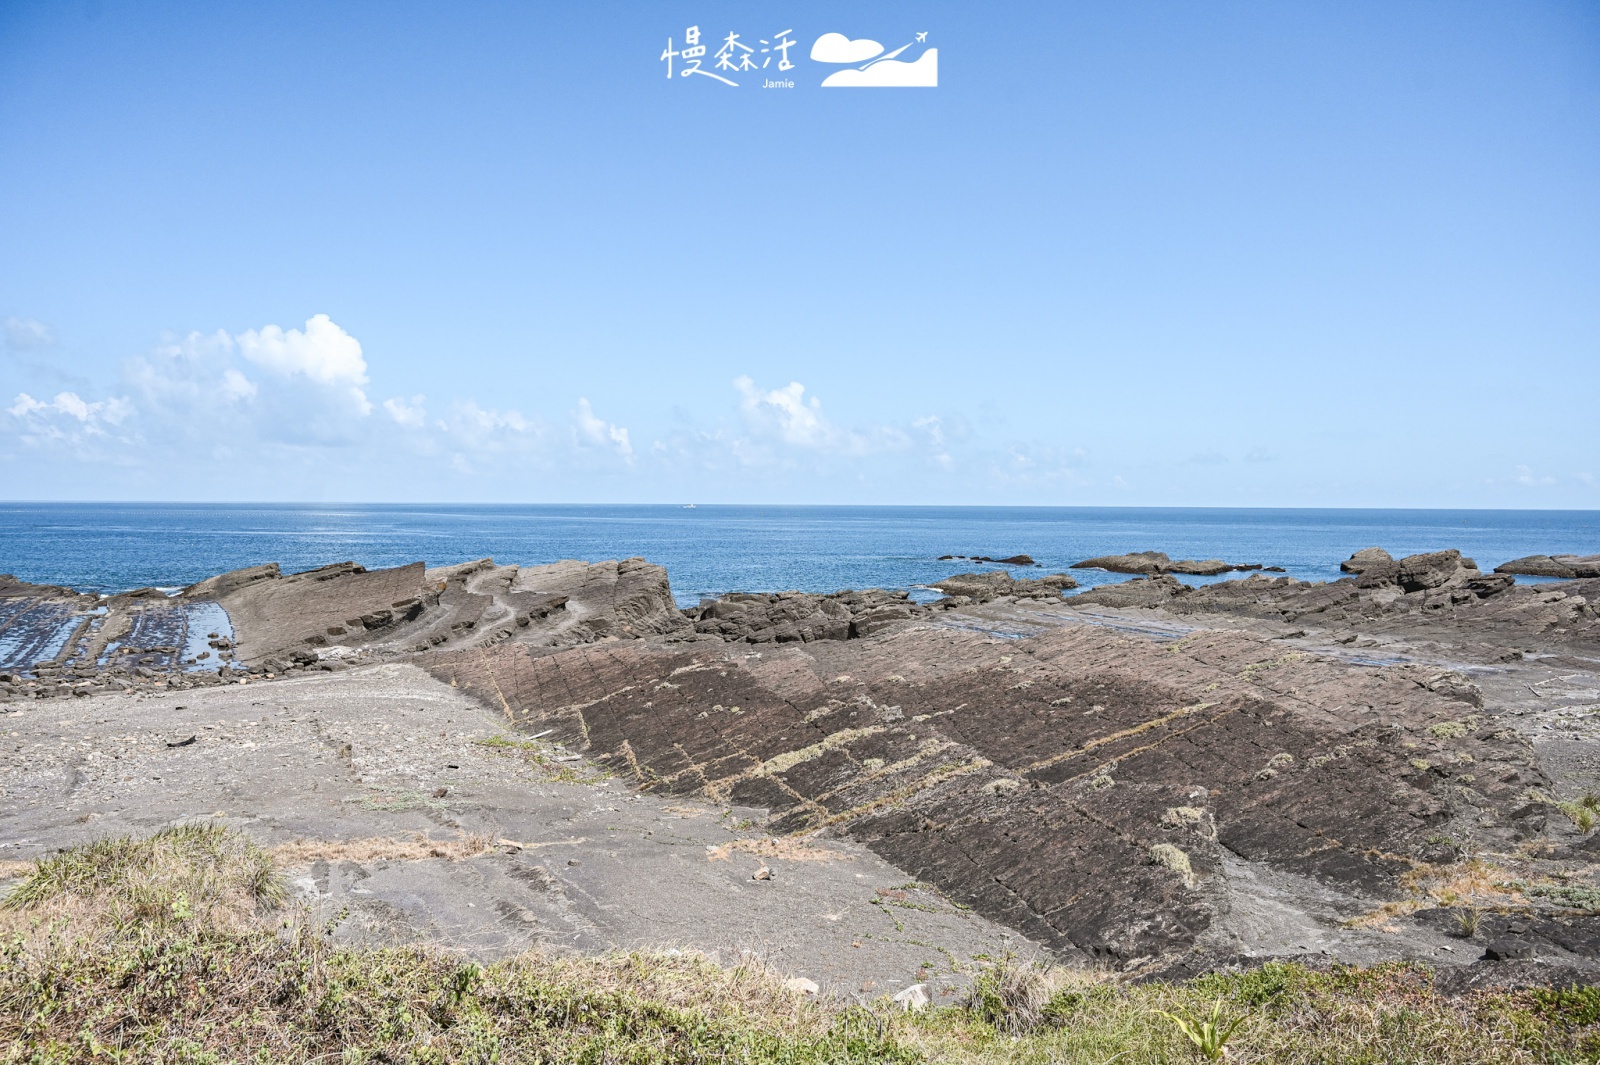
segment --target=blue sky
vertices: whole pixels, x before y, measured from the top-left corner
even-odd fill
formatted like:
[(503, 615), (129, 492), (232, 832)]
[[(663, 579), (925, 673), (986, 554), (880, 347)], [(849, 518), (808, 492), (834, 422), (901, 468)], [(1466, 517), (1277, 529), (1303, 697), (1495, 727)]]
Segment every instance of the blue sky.
[[(1598, 507), (1600, 493), (1600, 8), (1592, 3), (818, 3), (126, 4), (5, 2), (0, 14), (0, 498)], [(666, 76), (660, 53), (694, 24), (711, 45), (793, 32), (793, 89)], [(826, 32), (938, 52), (938, 88), (824, 89), (808, 48)]]

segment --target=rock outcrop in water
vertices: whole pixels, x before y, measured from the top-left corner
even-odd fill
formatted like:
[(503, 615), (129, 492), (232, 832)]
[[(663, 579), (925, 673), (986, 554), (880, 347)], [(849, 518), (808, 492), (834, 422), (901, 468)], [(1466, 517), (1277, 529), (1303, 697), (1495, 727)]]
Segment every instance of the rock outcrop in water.
[(696, 632), (726, 640), (756, 644), (858, 639), (872, 635), (896, 623), (929, 615), (931, 608), (911, 602), (907, 593), (873, 589), (820, 595), (792, 591), (772, 594), (754, 593), (732, 593), (684, 611)]
[(1263, 567), (1259, 564), (1230, 564), (1219, 559), (1197, 560), (1188, 559), (1175, 561), (1159, 550), (1126, 554), (1102, 556), (1075, 563), (1071, 568), (1080, 569), (1090, 568), (1125, 574), (1155, 575), (1169, 573), (1202, 576), (1216, 576), (1227, 572), (1258, 570)]
[(1351, 557), (1340, 564), (1340, 570), (1347, 573), (1360, 574), (1370, 567), (1387, 566), (1394, 562), (1393, 558), (1387, 551), (1377, 547), (1372, 547), (1356, 551)]
[(1350, 633), (1391, 634), (1440, 642), (1475, 653), (1506, 654), (1541, 645), (1600, 650), (1600, 617), (1593, 606), (1600, 597), (1600, 580), (1581, 580), (1559, 585), (1517, 586), (1510, 574), (1481, 572), (1473, 561), (1454, 549), (1385, 560), (1370, 555), (1359, 561), (1360, 575), (1325, 583), (1261, 576), (1191, 588), (1166, 575), (1096, 588), (1074, 597), (1074, 605), (1159, 609), (1179, 617), (1247, 617)]
[(928, 585), (950, 597), (972, 603), (982, 603), (1008, 597), (1051, 600), (1059, 600), (1063, 591), (1077, 588), (1078, 582), (1068, 574), (1055, 574), (1039, 578), (1014, 578), (1004, 571), (959, 574)]
[(1600, 578), (1600, 555), (1581, 556), (1571, 555), (1531, 555), (1496, 566), (1495, 573), (1536, 576), (1566, 579), (1579, 578)]

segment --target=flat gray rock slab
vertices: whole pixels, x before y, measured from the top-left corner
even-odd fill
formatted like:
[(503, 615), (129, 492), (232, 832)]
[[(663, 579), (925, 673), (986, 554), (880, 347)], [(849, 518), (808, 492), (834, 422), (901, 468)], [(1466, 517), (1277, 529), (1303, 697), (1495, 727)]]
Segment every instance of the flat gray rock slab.
[[(339, 673), (170, 693), (113, 695), (0, 704), (0, 862), (31, 859), (98, 838), (151, 832), (175, 823), (202, 819), (230, 825), (269, 847), (305, 839), (349, 844), (287, 869), (296, 894), (322, 920), (347, 911), (335, 934), (341, 940), (386, 943), (427, 941), (485, 959), (537, 946), (588, 952), (642, 948), (699, 950), (730, 964), (750, 950), (784, 973), (809, 977), (831, 993), (883, 995), (926, 980), (947, 1001), (976, 957), (1036, 950), (1013, 932), (958, 908), (859, 845), (837, 839), (770, 840), (762, 830), (765, 812), (641, 794), (558, 748), (527, 740), (465, 695), (411, 665), (386, 664)], [(371, 840), (454, 842), (477, 836), (491, 840), (490, 850), (465, 860), (373, 858)]]

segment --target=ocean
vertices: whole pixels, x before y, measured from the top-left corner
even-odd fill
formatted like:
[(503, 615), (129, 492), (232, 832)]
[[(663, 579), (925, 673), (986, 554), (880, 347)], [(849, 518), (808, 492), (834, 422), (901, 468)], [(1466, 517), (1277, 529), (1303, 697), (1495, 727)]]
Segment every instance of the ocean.
[[(785, 506), (557, 505), (348, 505), (125, 503), (0, 503), (0, 569), (28, 581), (108, 593), (138, 587), (178, 587), (227, 570), (275, 560), (287, 573), (350, 559), (374, 569), (422, 560), (432, 567), (489, 556), (502, 563), (539, 564), (570, 557), (589, 561), (640, 555), (666, 567), (680, 604), (731, 591), (797, 590), (819, 592), (868, 587), (911, 588), (980, 566), (939, 555), (1032, 556), (1049, 573), (1094, 555), (1158, 549), (1176, 558), (1210, 558), (1283, 567), (1288, 575), (1309, 580), (1337, 579), (1339, 562), (1361, 547), (1380, 546), (1397, 555), (1457, 547), (1485, 568), (1532, 553), (1600, 553), (1600, 511)], [(1074, 573), (1085, 587), (1127, 578), (1083, 569)]]

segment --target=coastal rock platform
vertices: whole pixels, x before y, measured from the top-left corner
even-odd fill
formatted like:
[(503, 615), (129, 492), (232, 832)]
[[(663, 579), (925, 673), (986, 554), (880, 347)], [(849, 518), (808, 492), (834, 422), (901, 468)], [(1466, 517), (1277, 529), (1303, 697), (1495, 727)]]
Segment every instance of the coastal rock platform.
[[(1600, 952), (1600, 625), (1594, 577), (1525, 585), (1448, 550), (1398, 559), (1373, 548), (1346, 560), (1347, 578), (1322, 584), (1261, 575), (1190, 587), (1168, 570), (1075, 594), (1070, 575), (1020, 579), (998, 570), (946, 578), (935, 603), (890, 591), (734, 594), (680, 612), (664, 570), (644, 560), (370, 570), (348, 563), (289, 576), (269, 565), (222, 575), (173, 595), (147, 589), (104, 600), (61, 588), (0, 581), (0, 703), (3, 860), (22, 861), (90, 837), (215, 816), (282, 848), (310, 905), (351, 910), (342, 936), (437, 939), (488, 956), (535, 941), (587, 950), (649, 943), (763, 952), (831, 990), (962, 980), (974, 955), (1019, 949), (1134, 972), (1192, 971), (1279, 956), (1465, 965), (1461, 986), (1594, 969)], [(1467, 909), (1496, 937), (1498, 962), (1453, 928)]]

